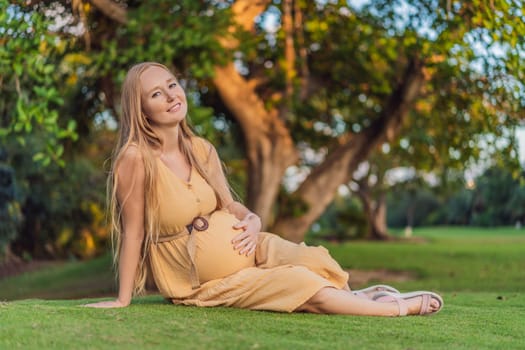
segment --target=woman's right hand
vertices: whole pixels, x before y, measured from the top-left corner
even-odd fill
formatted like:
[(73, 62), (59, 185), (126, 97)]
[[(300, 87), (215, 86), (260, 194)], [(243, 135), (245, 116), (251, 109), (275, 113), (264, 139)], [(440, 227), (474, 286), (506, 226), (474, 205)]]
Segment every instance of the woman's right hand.
[(82, 305), (85, 307), (100, 308), (117, 308), (126, 307), (130, 304), (121, 302), (119, 299), (115, 299), (117, 300), (104, 301)]

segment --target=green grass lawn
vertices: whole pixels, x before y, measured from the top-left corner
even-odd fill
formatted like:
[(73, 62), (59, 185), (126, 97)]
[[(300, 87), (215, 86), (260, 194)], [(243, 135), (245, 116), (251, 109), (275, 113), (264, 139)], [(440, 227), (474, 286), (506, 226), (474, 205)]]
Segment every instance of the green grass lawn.
[(69, 264), (45, 272), (33, 273), (0, 281), (0, 309), (0, 349), (83, 348), (97, 349), (160, 348), (207, 349), (347, 349), (351, 348), (374, 349), (525, 349), (525, 232), (508, 229), (489, 230), (445, 228), (417, 229), (414, 235), (426, 239), (382, 243), (352, 242), (338, 245), (326, 244), (336, 259), (346, 268), (365, 269), (385, 268), (396, 271), (409, 271), (415, 276), (414, 280), (394, 284), (401, 289), (431, 289), (442, 293), (446, 307), (437, 315), (426, 317), (385, 318), (272, 313), (223, 308), (205, 308), (174, 306), (155, 295), (136, 299), (130, 307), (123, 309), (98, 310), (78, 307), (92, 299), (58, 300), (29, 299), (13, 301), (17, 296), (35, 294), (40, 289), (44, 295), (53, 295), (51, 290), (68, 292), (78, 287), (91, 291), (97, 279), (101, 279), (99, 293), (107, 292), (112, 286), (108, 258), (104, 257), (90, 262)]

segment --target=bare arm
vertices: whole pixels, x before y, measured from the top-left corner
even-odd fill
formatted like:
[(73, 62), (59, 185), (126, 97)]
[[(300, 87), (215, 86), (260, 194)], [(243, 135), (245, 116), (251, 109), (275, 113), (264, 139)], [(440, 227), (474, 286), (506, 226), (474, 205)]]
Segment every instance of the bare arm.
[(233, 229), (242, 230), (239, 234), (232, 239), (232, 243), (235, 249), (239, 251), (239, 254), (245, 254), (248, 256), (255, 252), (258, 236), (262, 226), (261, 220), (256, 214), (252, 212), (241, 203), (233, 199), (227, 180), (223, 172), (220, 159), (214, 147), (210, 143), (210, 150), (208, 158), (208, 165), (210, 169), (210, 173), (214, 178), (219, 188), (217, 189), (225, 202), (225, 208), (241, 221), (233, 226)]
[(121, 243), (119, 259), (119, 291), (117, 299), (113, 301), (107, 301), (96, 303), (86, 305), (86, 306), (103, 308), (114, 307), (124, 307), (129, 305), (131, 301), (135, 277), (139, 263), (142, 243), (144, 239), (144, 166), (142, 158), (138, 151), (134, 148), (129, 148), (124, 154), (116, 170), (116, 175), (118, 179), (117, 195), (119, 203), (122, 203), (122, 213), (123, 233)]

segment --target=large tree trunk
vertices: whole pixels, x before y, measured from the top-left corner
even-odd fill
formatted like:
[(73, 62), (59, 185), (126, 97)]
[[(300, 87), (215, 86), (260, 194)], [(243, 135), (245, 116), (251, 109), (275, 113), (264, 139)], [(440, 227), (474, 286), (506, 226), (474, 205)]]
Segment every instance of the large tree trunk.
[[(283, 115), (288, 113), (286, 108), (280, 111), (276, 108), (267, 111), (262, 100), (255, 90), (255, 85), (240, 75), (232, 63), (225, 66), (216, 66), (213, 81), (224, 103), (235, 118), (240, 124), (243, 131), (248, 165), (247, 206), (261, 217), (264, 229), (272, 219), (271, 213), (278, 194), (282, 178), (286, 169), (297, 161), (298, 153), (291, 137), (290, 130), (286, 127)], [(270, 2), (270, 0), (238, 0), (231, 6), (235, 22), (246, 30), (251, 32), (254, 27), (254, 18), (262, 12)], [(222, 38), (221, 42), (223, 46), (232, 49), (239, 44), (233, 40)], [(293, 49), (289, 48), (288, 55), (294, 57)]]
[(266, 111), (262, 101), (249, 83), (236, 70), (233, 64), (228, 64), (227, 66), (215, 68), (214, 83), (225, 104), (239, 122), (244, 133), (249, 174), (248, 179), (247, 206), (261, 216), (263, 223), (269, 223), (272, 208), (277, 196), (285, 169), (297, 161), (298, 155), (290, 134), (284, 123), (277, 115), (277, 111)]

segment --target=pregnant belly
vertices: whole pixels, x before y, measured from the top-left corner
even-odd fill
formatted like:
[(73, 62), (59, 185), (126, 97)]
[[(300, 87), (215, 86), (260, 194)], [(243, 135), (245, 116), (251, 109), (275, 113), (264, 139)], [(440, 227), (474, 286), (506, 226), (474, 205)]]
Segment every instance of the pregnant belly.
[(195, 257), (195, 261), (198, 271), (200, 283), (203, 283), (213, 279), (222, 278), (237, 272), (245, 268), (255, 266), (255, 253), (249, 256), (241, 255), (233, 247), (231, 243), (232, 238), (243, 231), (233, 229), (232, 226), (239, 221), (233, 215), (223, 211), (217, 211), (209, 218), (209, 226), (207, 230), (199, 232), (194, 231), (197, 247)]

